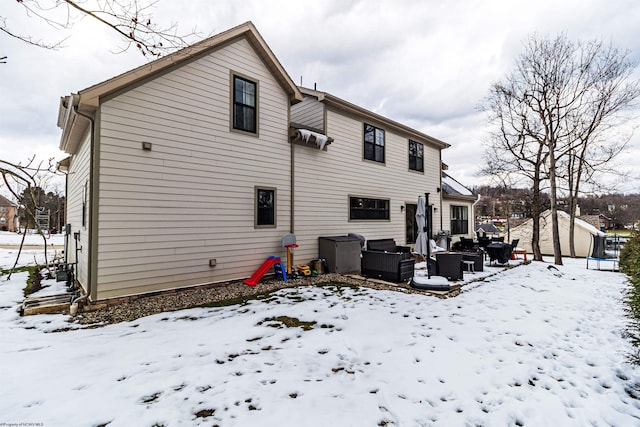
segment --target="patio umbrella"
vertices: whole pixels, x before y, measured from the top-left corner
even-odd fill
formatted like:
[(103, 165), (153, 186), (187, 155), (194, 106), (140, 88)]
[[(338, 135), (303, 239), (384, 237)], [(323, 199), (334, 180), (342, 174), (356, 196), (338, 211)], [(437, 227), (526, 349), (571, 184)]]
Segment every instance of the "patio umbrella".
[(428, 254), (428, 248), (427, 233), (425, 232), (426, 220), (426, 213), (425, 200), (421, 195), (418, 199), (418, 202), (415, 217), (418, 230), (414, 252), (418, 254), (426, 257)]

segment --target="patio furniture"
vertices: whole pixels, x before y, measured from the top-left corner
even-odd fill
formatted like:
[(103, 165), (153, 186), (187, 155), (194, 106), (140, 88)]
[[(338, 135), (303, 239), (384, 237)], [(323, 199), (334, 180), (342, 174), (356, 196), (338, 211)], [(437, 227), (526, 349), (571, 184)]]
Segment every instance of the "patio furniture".
[(445, 277), (450, 280), (463, 280), (463, 265), (462, 261), (463, 257), (463, 253), (436, 253), (436, 275)]
[(495, 261), (500, 264), (508, 263), (512, 250), (512, 245), (499, 242), (493, 242), (486, 247), (486, 252), (490, 259), (490, 265)]
[(465, 271), (469, 273), (475, 273), (474, 268), (474, 261), (466, 260), (464, 260), (462, 261), (465, 267)]
[(526, 263), (527, 259), (527, 253), (525, 249), (518, 247), (519, 239), (513, 239), (511, 242), (512, 250), (511, 255), (511, 259), (514, 260), (518, 259), (518, 255), (523, 255), (524, 260)]
[(460, 237), (460, 247), (462, 251), (469, 252), (474, 252), (478, 250), (478, 245), (474, 240), (470, 238)]
[(325, 259), (328, 271), (339, 274), (359, 271), (361, 264), (361, 242), (359, 238), (352, 236), (328, 236), (326, 237), (319, 237), (319, 258)]
[(464, 252), (463, 255), (463, 263), (468, 261), (473, 262), (473, 272), (484, 272), (484, 252), (478, 252), (475, 253), (471, 252)]
[(367, 240), (367, 250), (362, 251), (361, 268), (362, 275), (366, 277), (372, 277), (390, 281), (400, 282), (410, 280), (413, 276), (414, 272), (415, 260), (410, 252), (410, 248), (405, 246), (398, 246), (393, 239)]

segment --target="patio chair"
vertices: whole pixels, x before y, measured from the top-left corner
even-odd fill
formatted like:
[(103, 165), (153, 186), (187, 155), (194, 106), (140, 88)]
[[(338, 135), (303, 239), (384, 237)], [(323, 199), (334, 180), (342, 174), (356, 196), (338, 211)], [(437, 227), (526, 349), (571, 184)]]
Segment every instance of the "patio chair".
[(526, 263), (527, 259), (527, 253), (525, 249), (520, 247), (518, 247), (519, 241), (519, 239), (513, 239), (511, 242), (512, 250), (511, 255), (511, 259), (515, 260), (516, 259), (518, 258), (518, 255), (523, 255), (524, 260)]
[(463, 280), (463, 253), (436, 253), (436, 275), (445, 277), (449, 280)]
[(460, 237), (460, 242), (461, 250), (467, 252), (473, 252), (477, 251), (478, 247), (477, 243), (472, 239), (463, 237)]

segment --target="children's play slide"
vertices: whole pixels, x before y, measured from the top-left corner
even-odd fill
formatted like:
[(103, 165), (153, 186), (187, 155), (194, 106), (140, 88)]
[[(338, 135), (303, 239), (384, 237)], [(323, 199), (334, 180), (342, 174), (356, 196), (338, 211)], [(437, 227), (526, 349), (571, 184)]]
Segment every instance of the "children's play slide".
[(279, 268), (280, 272), (282, 272), (284, 281), (286, 281), (286, 274), (280, 258), (281, 257), (275, 256), (269, 256), (254, 273), (250, 278), (244, 280), (244, 283), (250, 286), (256, 286), (264, 275), (276, 264)]

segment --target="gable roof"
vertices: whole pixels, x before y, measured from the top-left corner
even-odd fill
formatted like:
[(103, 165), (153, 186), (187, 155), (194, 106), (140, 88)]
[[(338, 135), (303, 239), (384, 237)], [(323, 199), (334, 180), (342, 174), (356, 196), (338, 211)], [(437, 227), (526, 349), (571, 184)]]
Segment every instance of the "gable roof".
[(444, 196), (448, 196), (449, 198), (464, 199), (475, 201), (476, 198), (472, 191), (467, 188), (445, 172), (442, 170), (442, 189), (444, 193)]
[(476, 226), (475, 229), (476, 232), (481, 230), (485, 232), (486, 233), (492, 233), (497, 234), (495, 233), (500, 233), (500, 230), (492, 223), (483, 223)]
[(292, 104), (302, 101), (303, 97), (298, 88), (266, 43), (252, 22), (248, 21), (233, 28), (200, 41), (182, 49), (102, 82), (89, 87), (69, 96), (61, 98), (58, 119), (58, 125), (63, 131), (60, 143), (60, 149), (69, 153), (73, 152), (79, 143), (79, 139), (86, 130), (88, 124), (86, 119), (76, 124), (76, 114), (92, 116), (99, 106), (102, 97), (116, 92), (170, 70), (209, 53), (238, 39), (244, 38), (248, 41), (287, 94)]
[(441, 149), (450, 147), (450, 145), (444, 142), (405, 125), (351, 103), (328, 93), (310, 89), (309, 88), (299, 87), (302, 94), (314, 97), (328, 106), (332, 106), (346, 113), (350, 113), (378, 123), (400, 133), (419, 139), (424, 140)]
[(11, 206), (17, 206), (16, 204), (12, 202), (4, 196), (0, 195), (0, 206), (8, 207)]

